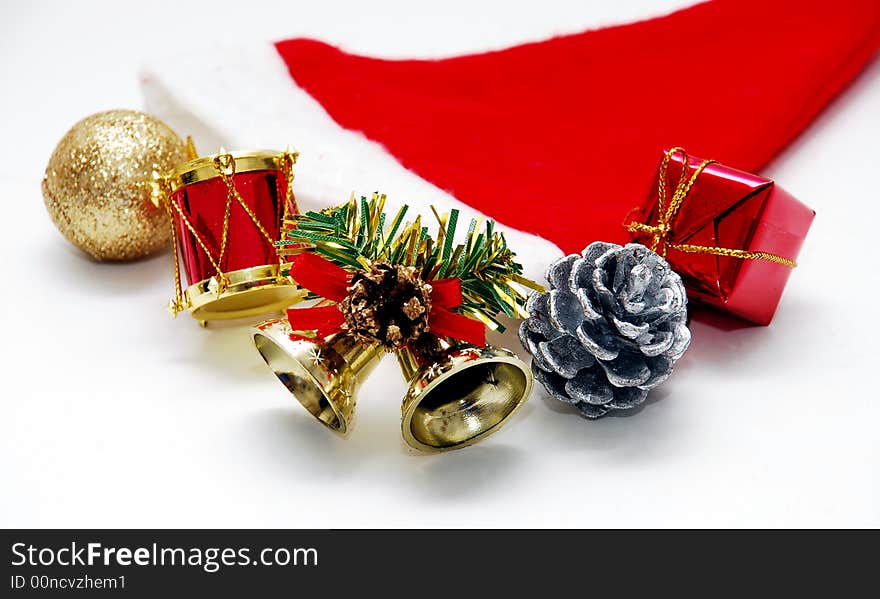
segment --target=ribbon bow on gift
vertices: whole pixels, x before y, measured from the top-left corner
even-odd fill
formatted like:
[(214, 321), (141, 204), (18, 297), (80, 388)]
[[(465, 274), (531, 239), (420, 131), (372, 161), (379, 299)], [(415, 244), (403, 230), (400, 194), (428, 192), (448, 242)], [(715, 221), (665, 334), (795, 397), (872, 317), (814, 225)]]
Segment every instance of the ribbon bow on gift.
[[(666, 152), (659, 169), (658, 184), (657, 223), (653, 225), (633, 221), (625, 225), (628, 231), (634, 233), (647, 233), (653, 237), (649, 248), (665, 258), (669, 248), (686, 253), (708, 254), (742, 259), (763, 260), (794, 268), (797, 264), (793, 260), (768, 252), (696, 245), (670, 242), (676, 218), (693, 185), (705, 168), (716, 161), (712, 160), (704, 160), (688, 178), (688, 167), (689, 161), (687, 152), (682, 147), (674, 147)], [(670, 200), (667, 202), (666, 176), (668, 164), (674, 155), (679, 152), (683, 155), (681, 175)]]
[[(340, 308), (341, 303), (348, 295), (352, 274), (329, 260), (310, 252), (305, 252), (296, 256), (290, 268), (290, 275), (300, 286), (326, 299), (337, 303), (330, 305), (321, 305), (308, 308), (294, 308), (287, 311), (288, 319), (294, 331), (314, 331), (317, 336), (323, 338), (344, 330), (345, 318)], [(442, 337), (449, 337), (479, 346), (485, 345), (485, 324), (452, 311), (463, 303), (461, 282), (457, 277), (427, 281), (430, 285), (431, 308), (428, 314), (429, 333)], [(306, 335), (294, 335), (300, 338)]]

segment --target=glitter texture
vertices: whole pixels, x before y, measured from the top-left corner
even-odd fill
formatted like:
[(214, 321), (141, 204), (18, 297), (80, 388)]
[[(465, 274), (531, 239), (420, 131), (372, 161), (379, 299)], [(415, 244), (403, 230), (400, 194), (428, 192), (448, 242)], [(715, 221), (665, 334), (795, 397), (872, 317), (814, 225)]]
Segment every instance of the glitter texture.
[(61, 140), (50, 158), (42, 184), (44, 200), (53, 222), (69, 241), (98, 260), (128, 260), (143, 257), (162, 249), (168, 244), (170, 232), (165, 211), (151, 203), (151, 184), (153, 170), (163, 174), (187, 159), (185, 143), (164, 123), (146, 114), (128, 110), (113, 110), (92, 115), (75, 124)]

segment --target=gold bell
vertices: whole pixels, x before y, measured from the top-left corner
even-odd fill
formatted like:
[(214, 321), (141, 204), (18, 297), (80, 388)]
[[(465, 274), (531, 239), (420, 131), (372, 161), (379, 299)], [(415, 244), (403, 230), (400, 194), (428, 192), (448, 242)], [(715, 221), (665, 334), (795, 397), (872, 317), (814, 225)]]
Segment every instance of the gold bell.
[(482, 347), (466, 344), (452, 346), (438, 339), (436, 347), (414, 351), (409, 348), (396, 352), (405, 379), (411, 384), (402, 404), (402, 434), (405, 441), (414, 448), (425, 451), (440, 451), (460, 448), (478, 442), (498, 430), (528, 398), (533, 386), (533, 376), (529, 368), (513, 353), (505, 349), (488, 346)]
[(292, 330), (288, 321), (275, 319), (265, 322), (253, 328), (253, 339), (257, 349), (276, 376), (307, 410), (328, 428), (344, 435), (351, 429), (356, 402), (356, 393), (361, 383), (379, 362), (384, 352), (382, 347), (366, 345), (356, 342), (351, 336), (341, 333), (332, 336), (323, 341), (294, 340), (290, 337)]

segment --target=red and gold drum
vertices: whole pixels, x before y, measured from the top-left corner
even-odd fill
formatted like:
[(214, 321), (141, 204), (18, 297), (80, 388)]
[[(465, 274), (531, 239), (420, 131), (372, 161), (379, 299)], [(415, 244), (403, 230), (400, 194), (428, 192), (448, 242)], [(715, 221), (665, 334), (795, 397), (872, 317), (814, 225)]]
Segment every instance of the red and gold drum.
[(215, 155), (201, 157), (182, 164), (165, 177), (166, 205), (172, 225), (177, 265), (181, 263), (189, 286), (183, 288), (179, 265), (176, 274), (177, 293), (170, 308), (175, 313), (187, 308), (194, 318), (204, 323), (210, 320), (242, 318), (284, 309), (300, 300), (305, 294), (286, 274), (285, 262), (276, 249), (284, 219), (298, 212), (291, 185), (296, 154), (291, 152), (255, 151), (229, 153), (222, 151)]

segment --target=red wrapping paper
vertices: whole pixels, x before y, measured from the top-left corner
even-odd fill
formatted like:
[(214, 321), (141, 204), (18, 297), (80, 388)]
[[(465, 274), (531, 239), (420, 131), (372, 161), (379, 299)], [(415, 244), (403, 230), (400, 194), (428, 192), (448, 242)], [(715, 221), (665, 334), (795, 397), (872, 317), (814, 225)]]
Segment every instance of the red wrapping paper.
[[(666, 241), (668, 262), (682, 277), (690, 299), (758, 325), (766, 325), (771, 322), (793, 268), (765, 260), (718, 256), (706, 253), (687, 253), (670, 246), (682, 244), (770, 253), (795, 261), (816, 213), (796, 199), (771, 180), (713, 162), (699, 175), (672, 221)], [(685, 158), (689, 176), (699, 167), (704, 159), (677, 152), (670, 157), (665, 177), (667, 193), (670, 197), (680, 180)], [(652, 225), (657, 225), (658, 187), (657, 180), (644, 204), (632, 213), (629, 220)], [(636, 232), (632, 239), (650, 247), (654, 238), (649, 234)]]

